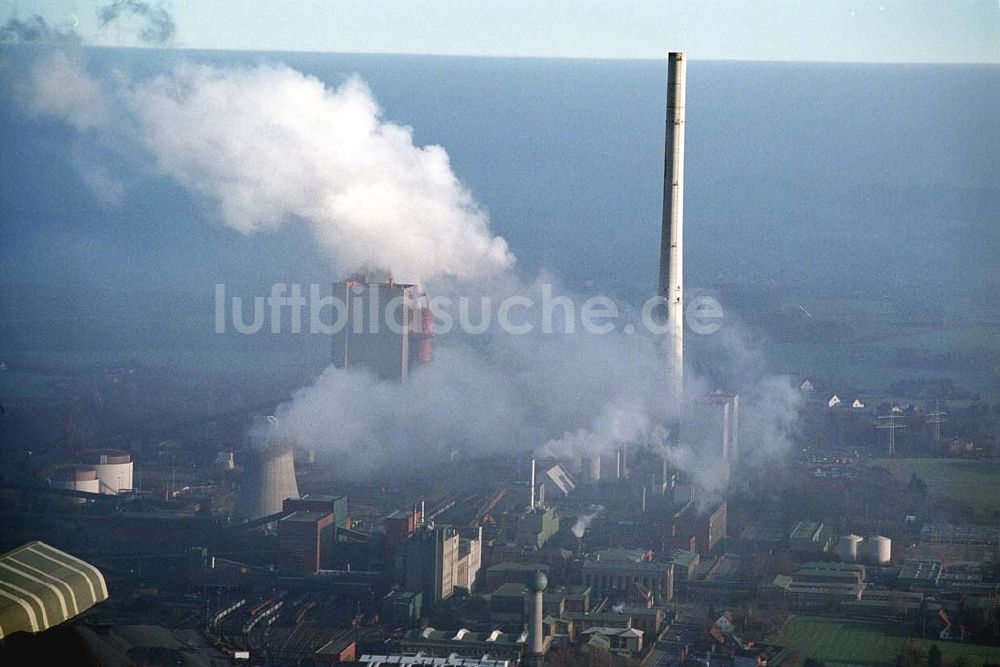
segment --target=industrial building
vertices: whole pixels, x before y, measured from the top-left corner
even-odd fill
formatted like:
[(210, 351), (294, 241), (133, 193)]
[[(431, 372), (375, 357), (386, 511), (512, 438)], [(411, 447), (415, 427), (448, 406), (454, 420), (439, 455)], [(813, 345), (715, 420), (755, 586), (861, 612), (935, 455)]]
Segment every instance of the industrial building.
[(612, 653), (630, 656), (639, 654), (643, 646), (643, 638), (644, 634), (642, 630), (634, 628), (592, 627), (583, 632), (587, 640), (588, 648), (595, 648), (599, 650), (606, 650)]
[(516, 661), (509, 660), (486, 658), (473, 658), (463, 657), (457, 654), (452, 654), (445, 657), (438, 657), (430, 655), (422, 655), (408, 656), (395, 654), (389, 655), (372, 655), (364, 654), (358, 660), (359, 664), (369, 667), (387, 667), (391, 666), (416, 667), (512, 667)]
[(574, 491), (576, 484), (572, 477), (561, 464), (555, 463), (540, 466), (541, 470), (537, 477), (538, 484), (544, 487), (544, 498), (553, 500), (566, 498)]
[(335, 526), (338, 528), (351, 529), (351, 521), (347, 496), (307, 494), (299, 498), (291, 497), (283, 499), (282, 510), (286, 512), (305, 511), (331, 515)]
[[(490, 619), (495, 622), (525, 622), (531, 616), (532, 602), (527, 596), (529, 589), (526, 582), (529, 577), (524, 577), (520, 581), (505, 583), (496, 588), (489, 596), (490, 602)], [(590, 588), (578, 585), (547, 587), (543, 595), (543, 613), (544, 617), (560, 618), (570, 613), (585, 614), (590, 611)], [(535, 566), (535, 571), (544, 573), (540, 566)]]
[[(521, 658), (522, 651), (528, 639), (527, 633), (511, 634), (495, 630), (491, 632), (473, 632), (463, 628), (456, 631), (443, 631), (430, 627), (419, 630), (410, 630), (399, 642), (400, 650), (403, 654), (427, 656), (439, 659), (453, 657), (477, 659), (509, 661), (514, 664), (518, 664)], [(430, 664), (448, 664), (431, 662)]]
[(560, 518), (554, 509), (550, 507), (536, 507), (535, 510), (516, 516), (514, 529), (514, 540), (519, 548), (526, 548), (534, 550), (542, 549), (549, 540), (558, 533), (560, 526)]
[(668, 558), (673, 565), (673, 570), (675, 582), (693, 580), (697, 572), (700, 561), (700, 555), (696, 552), (679, 549), (674, 549), (669, 553)]
[(548, 565), (532, 563), (525, 563), (510, 561), (504, 561), (486, 568), (484, 575), (484, 580), (487, 590), (495, 590), (506, 584), (515, 584), (521, 587), (528, 577), (536, 571), (541, 571), (547, 574), (550, 569)]
[(385, 518), (384, 523), (385, 545), (387, 557), (392, 558), (400, 547), (423, 524), (422, 515), (423, 511), (415, 504), (408, 510), (395, 510)]
[(413, 624), (420, 620), (422, 609), (422, 592), (412, 592), (399, 589), (392, 589), (383, 599), (382, 607), (384, 620), (397, 627)]
[(769, 587), (778, 593), (793, 608), (799, 610), (824, 610), (835, 604), (860, 601), (867, 585), (865, 565), (851, 563), (824, 562), (810, 562), (802, 564), (792, 575), (777, 575)]
[(593, 590), (598, 596), (612, 596), (623, 597), (631, 586), (638, 583), (653, 593), (658, 601), (669, 601), (673, 599), (673, 567), (672, 563), (653, 558), (652, 553), (644, 550), (606, 549), (587, 557), (582, 568), (582, 583)]
[(327, 565), (328, 555), (334, 541), (336, 528), (333, 514), (304, 510), (298, 510), (280, 519), (278, 523), (278, 537), (282, 563), (286, 570), (308, 573), (314, 573)]
[(363, 368), (373, 373), (380, 379), (404, 380), (415, 365), (430, 363), (432, 359), (433, 319), (425, 294), (415, 285), (395, 282), (391, 276), (383, 271), (356, 275), (345, 281), (334, 283), (332, 292), (345, 306), (346, 324), (332, 335), (332, 356), (334, 365), (339, 368)]
[(477, 585), (481, 568), (482, 528), (477, 528), (474, 536), (462, 537), (457, 529), (449, 526), (425, 526), (409, 537), (404, 545), (403, 588), (408, 591), (422, 593), (423, 604), (431, 606), (452, 596), (456, 588), (472, 591)]
[(728, 507), (726, 501), (720, 502), (709, 509), (705, 509), (694, 500), (690, 500), (676, 510), (672, 517), (669, 534), (664, 541), (664, 548), (671, 550), (678, 549), (688, 551), (695, 551), (701, 554), (710, 554), (727, 535), (727, 523)]
[(819, 521), (802, 520), (796, 523), (790, 532), (788, 540), (790, 550), (796, 553), (806, 555), (813, 555), (828, 552), (834, 538), (834, 531)]

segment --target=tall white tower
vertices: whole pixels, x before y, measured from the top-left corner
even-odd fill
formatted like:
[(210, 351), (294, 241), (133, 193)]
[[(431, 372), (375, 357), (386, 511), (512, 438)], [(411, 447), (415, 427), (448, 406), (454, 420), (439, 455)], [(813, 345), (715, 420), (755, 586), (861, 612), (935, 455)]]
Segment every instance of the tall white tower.
[(526, 667), (543, 667), (545, 648), (544, 644), (543, 605), (543, 594), (547, 586), (547, 577), (543, 572), (537, 571), (529, 581), (530, 608), (529, 621), (528, 644), (526, 654), (523, 663)]
[(670, 52), (668, 59), (668, 75), (663, 202), (660, 256), (659, 295), (666, 305), (670, 341), (669, 368), (672, 396), (679, 399), (683, 391), (683, 204), (686, 77), (686, 59), (683, 52)]

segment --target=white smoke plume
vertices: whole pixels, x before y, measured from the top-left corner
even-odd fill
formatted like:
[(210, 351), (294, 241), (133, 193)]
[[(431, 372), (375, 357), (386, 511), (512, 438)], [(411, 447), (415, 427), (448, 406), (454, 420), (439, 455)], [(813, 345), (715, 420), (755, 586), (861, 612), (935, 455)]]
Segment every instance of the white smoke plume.
[(32, 72), (32, 93), (28, 106), (34, 113), (57, 116), (79, 131), (84, 131), (107, 126), (111, 118), (110, 102), (106, 89), (87, 74), (79, 54), (63, 50), (57, 50), (47, 55)]
[(414, 369), (405, 383), (380, 382), (361, 370), (328, 368), (313, 385), (302, 389), (278, 413), (281, 423), (297, 441), (330, 453), (347, 474), (364, 474), (384, 470), (404, 471), (441, 459), (454, 448), (466, 459), (481, 455), (533, 451), (545, 442), (586, 425), (608, 405), (629, 406), (649, 424), (673, 415), (671, 402), (663, 399), (666, 386), (658, 359), (659, 341), (649, 335), (543, 334), (510, 335), (497, 331), (482, 339), (472, 338), (436, 347), (434, 363)]
[(578, 516), (572, 527), (571, 531), (577, 539), (582, 539), (593, 521), (602, 514), (605, 508), (600, 505), (596, 505), (589, 511)]
[(162, 45), (171, 41), (176, 31), (176, 25), (171, 15), (161, 3), (151, 3), (140, 0), (113, 0), (115, 1), (101, 7), (97, 11), (98, 22), (102, 28), (106, 28), (110, 25), (126, 19), (133, 19), (138, 23), (136, 31), (140, 39), (147, 44)]
[[(103, 129), (109, 133), (131, 132), (129, 138), (152, 155), (158, 170), (213, 201), (224, 224), (247, 234), (275, 229), (293, 220), (304, 221), (341, 276), (364, 266), (390, 267), (398, 280), (421, 282), (447, 276), (469, 279), (508, 269), (515, 261), (504, 240), (490, 233), (487, 216), (452, 171), (447, 153), (440, 146), (415, 146), (411, 129), (383, 120), (381, 110), (364, 82), (353, 76), (334, 89), (314, 78), (278, 64), (236, 69), (182, 64), (170, 73), (144, 81), (115, 80), (103, 86), (89, 77), (79, 63), (61, 53), (38, 63), (32, 108), (62, 118), (79, 129)], [(110, 106), (127, 116), (114, 122), (101, 112)]]
[[(354, 76), (335, 88), (282, 65), (224, 68), (185, 64), (152, 79), (135, 81), (119, 75), (97, 83), (76, 59), (56, 56), (38, 63), (31, 105), (36, 111), (57, 116), (88, 136), (113, 135), (152, 159), (156, 169), (211, 201), (225, 224), (244, 233), (265, 232), (297, 220), (306, 223), (340, 275), (362, 266), (389, 267), (400, 281), (438, 280), (438, 294), (447, 289), (473, 298), (528, 294), (536, 298), (547, 276), (525, 286), (511, 269), (514, 259), (504, 240), (491, 232), (487, 216), (453, 172), (444, 148), (416, 146), (409, 128), (386, 121), (366, 84)], [(413, 372), (406, 383), (380, 382), (362, 371), (329, 369), (277, 411), (282, 428), (300, 444), (332, 456), (345, 475), (363, 475), (387, 470), (406, 471), (441, 459), (456, 449), (464, 456), (539, 450), (542, 454), (573, 457), (612, 453), (621, 443), (659, 448), (701, 488), (718, 493), (727, 482), (710, 464), (712, 444), (694, 428), (679, 442), (668, 442), (667, 425), (698, 409), (694, 399), (682, 404), (667, 388), (662, 338), (646, 333), (508, 335), (492, 327), (484, 337), (439, 339), (434, 363)], [(765, 461), (786, 448), (798, 398), (787, 381), (767, 377), (737, 338), (720, 338), (720, 368), (733, 370), (726, 384), (745, 390), (743, 448), (751, 460)], [(689, 371), (686, 377), (686, 396), (704, 396), (714, 384)], [(91, 181), (104, 172), (92, 164)], [(108, 152), (125, 160), (123, 149)]]
[(0, 29), (0, 42), (17, 43), (40, 43), (59, 44), (65, 46), (71, 46), (79, 43), (79, 37), (71, 27), (66, 25), (52, 25), (41, 15), (35, 14), (25, 19), (11, 17)]

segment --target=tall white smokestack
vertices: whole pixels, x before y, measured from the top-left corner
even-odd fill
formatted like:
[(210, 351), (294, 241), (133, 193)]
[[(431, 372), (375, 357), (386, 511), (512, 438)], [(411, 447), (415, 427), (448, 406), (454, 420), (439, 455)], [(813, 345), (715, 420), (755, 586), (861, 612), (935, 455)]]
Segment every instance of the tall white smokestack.
[(664, 453), (661, 457), (661, 465), (662, 469), (661, 476), (661, 493), (665, 495), (668, 492), (670, 484), (669, 479), (669, 466), (666, 454)]
[(673, 396), (679, 399), (683, 391), (683, 226), (684, 136), (686, 85), (686, 59), (683, 52), (670, 52), (668, 59), (668, 75), (663, 202), (660, 256), (659, 295), (667, 305), (668, 330), (671, 336), (670, 347), (670, 381)]
[(530, 509), (533, 511), (536, 505), (535, 496), (536, 498), (536, 462), (533, 457), (531, 461), (530, 486)]

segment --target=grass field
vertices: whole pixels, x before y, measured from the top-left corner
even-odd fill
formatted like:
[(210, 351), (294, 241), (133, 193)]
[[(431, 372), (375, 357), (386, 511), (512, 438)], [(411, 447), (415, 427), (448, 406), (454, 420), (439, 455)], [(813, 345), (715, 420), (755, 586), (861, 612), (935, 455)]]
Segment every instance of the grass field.
[[(846, 667), (854, 665), (870, 667), (890, 666), (909, 636), (910, 626), (896, 623), (802, 615), (791, 617), (778, 634), (767, 639), (768, 643), (784, 646), (794, 650), (803, 658), (809, 658), (823, 662), (830, 666)], [(946, 660), (964, 656), (972, 667), (988, 662), (1000, 662), (1000, 648), (940, 641), (936, 642), (920, 640), (929, 649), (932, 644), (937, 644)]]
[(897, 459), (878, 459), (873, 463), (890, 471), (901, 483), (906, 484), (914, 472), (925, 481), (932, 496), (944, 497), (964, 502), (989, 515), (995, 510), (1000, 509), (1000, 465), (996, 462), (950, 459), (899, 458)]

